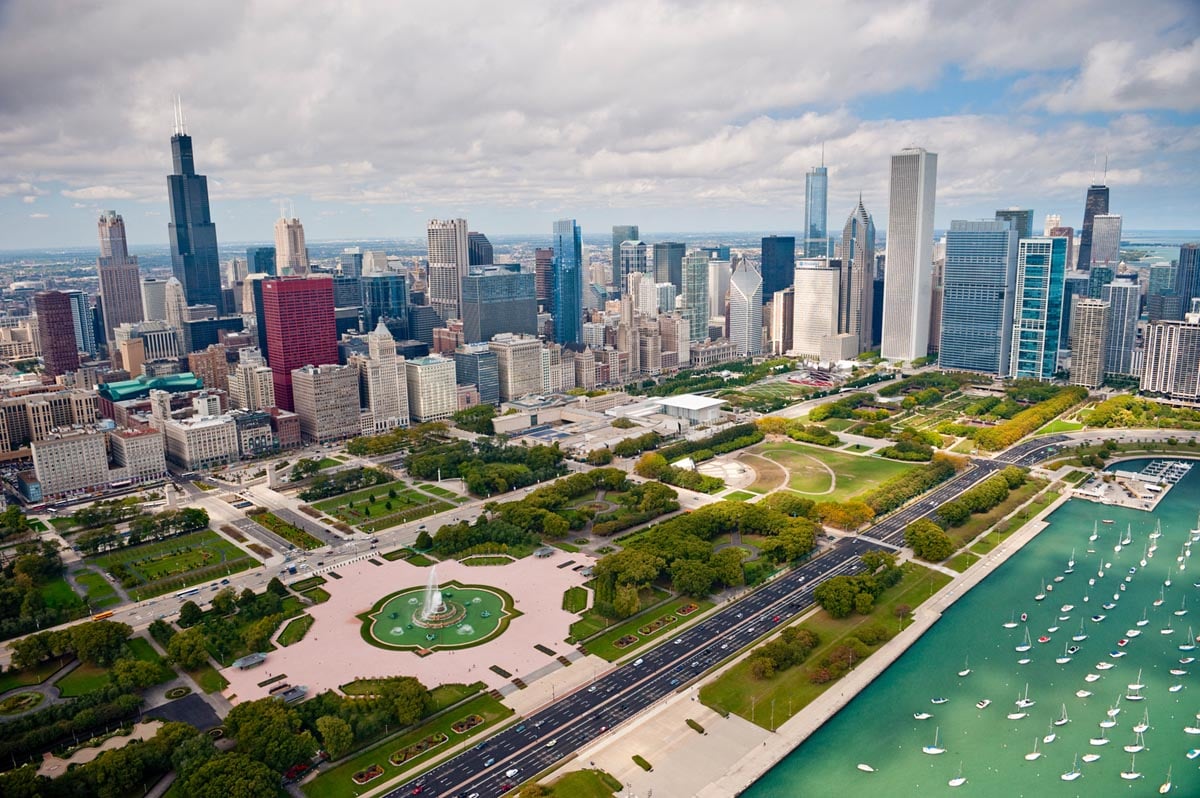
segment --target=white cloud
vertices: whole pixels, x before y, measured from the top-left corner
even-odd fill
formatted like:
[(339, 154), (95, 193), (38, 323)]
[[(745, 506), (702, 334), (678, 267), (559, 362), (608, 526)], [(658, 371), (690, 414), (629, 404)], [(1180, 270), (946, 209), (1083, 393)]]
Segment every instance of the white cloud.
[(46, 213), (32, 213), (27, 216), (31, 219), (45, 219), (50, 218), (50, 215)]
[(105, 185), (95, 185), (77, 189), (63, 190), (61, 195), (73, 199), (97, 200), (102, 199), (128, 199), (134, 196), (133, 192), (122, 188)]
[(37, 201), (37, 197), (33, 195), (26, 195), (22, 197), (22, 202), (25, 204), (33, 204)]
[(1182, 111), (1200, 110), (1200, 37), (1180, 46), (1144, 51), (1128, 41), (1106, 41), (1094, 46), (1088, 54), (1076, 78), (1066, 81), (1060, 88), (1037, 95), (1031, 102), (1056, 112), (1118, 111), (1160, 108)]

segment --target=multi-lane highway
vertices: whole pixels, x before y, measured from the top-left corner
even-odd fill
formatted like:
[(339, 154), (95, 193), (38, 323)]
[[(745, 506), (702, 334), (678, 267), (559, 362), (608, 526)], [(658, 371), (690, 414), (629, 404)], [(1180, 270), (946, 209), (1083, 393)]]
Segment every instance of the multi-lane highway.
[(811, 606), (813, 587), (831, 576), (858, 573), (863, 567), (858, 555), (878, 546), (863, 539), (844, 539), (825, 554), (801, 566), (682, 632), (679, 636), (534, 713), (475, 747), (447, 760), (420, 777), (386, 794), (385, 798), (414, 794), (487, 797), (498, 796), (548, 767), (693, 680), (708, 669)]

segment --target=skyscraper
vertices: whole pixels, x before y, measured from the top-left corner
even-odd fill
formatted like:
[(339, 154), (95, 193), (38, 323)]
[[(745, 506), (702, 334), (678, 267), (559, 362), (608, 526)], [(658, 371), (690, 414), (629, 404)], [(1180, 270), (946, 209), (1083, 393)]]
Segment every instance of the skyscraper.
[(497, 354), (490, 349), (488, 344), (466, 344), (457, 348), (453, 355), (456, 368), (456, 382), (460, 385), (473, 384), (478, 388), (481, 403), (496, 405), (500, 402)]
[(195, 173), (192, 141), (184, 126), (181, 108), (176, 107), (176, 132), (171, 138), (173, 173), (167, 177), (170, 212), (169, 236), (173, 274), (183, 286), (189, 304), (209, 304), (216, 308), (219, 316), (223, 310), (219, 257), (215, 224), (211, 220), (206, 176)]
[(1069, 380), (1070, 384), (1099, 389), (1103, 382), (1106, 353), (1108, 342), (1109, 304), (1103, 300), (1082, 298), (1077, 301), (1072, 312), (1070, 340), (1071, 338), (1072, 358)]
[(628, 276), (632, 273), (646, 274), (648, 269), (647, 254), (647, 248), (645, 243), (639, 240), (625, 240), (618, 248), (618, 254), (620, 267), (619, 272), (620, 283), (619, 285), (620, 293), (623, 297), (628, 285)]
[(70, 290), (62, 292), (67, 296), (71, 306), (73, 330), (77, 351), (93, 357), (97, 357), (97, 347), (93, 319), (93, 313), (88, 294), (80, 290)]
[(815, 361), (820, 359), (822, 344), (825, 339), (838, 334), (840, 269), (830, 267), (828, 259), (800, 260), (795, 270), (793, 287), (798, 301), (794, 313), (792, 351), (800, 357)]
[(775, 355), (782, 355), (793, 349), (795, 298), (794, 287), (790, 286), (773, 294), (771, 302), (771, 313), (769, 321), (769, 326), (771, 347), (770, 354)]
[(298, 218), (287, 218), (282, 216), (276, 221), (274, 230), (277, 272), (284, 275), (308, 275), (310, 268), (303, 227)]
[(144, 320), (166, 320), (166, 288), (167, 280), (155, 278), (146, 278), (141, 281), (141, 291), (143, 314)]
[(1061, 319), (1065, 277), (1066, 239), (1038, 237), (1019, 240), (1009, 377), (1051, 380), (1057, 370), (1058, 345), (1061, 335)]
[(338, 269), (342, 277), (353, 279), (357, 279), (362, 276), (364, 256), (361, 247), (348, 247), (343, 250), (342, 254), (337, 256)]
[(460, 310), (459, 304), (461, 279), (469, 273), (469, 253), (467, 221), (461, 218), (450, 220), (430, 220), (427, 227), (428, 263), (428, 301), (443, 321), (453, 318), (459, 318)]
[(123, 323), (135, 323), (144, 320), (141, 292), (140, 274), (137, 259), (128, 255), (125, 227), (122, 217), (113, 210), (102, 212), (98, 222), (100, 253), (97, 263), (101, 301), (103, 305), (106, 340), (111, 345), (114, 339), (113, 331)]
[(1189, 312), (1184, 314), (1184, 319), (1151, 323), (1147, 329), (1145, 351), (1145, 362), (1139, 389), (1144, 393), (1162, 394), (1174, 399), (1193, 401), (1200, 399), (1200, 313)]
[(394, 336), (398, 334), (405, 338), (409, 337), (408, 326), (408, 294), (406, 278), (401, 274), (377, 274), (363, 275), (360, 280), (363, 325), (365, 330), (374, 330), (381, 320), (388, 325)]
[(535, 248), (535, 287), (536, 297), (540, 305), (545, 307), (549, 305), (553, 292), (553, 277), (554, 249), (548, 248)]
[(76, 342), (71, 298), (65, 293), (57, 291), (44, 291), (34, 294), (34, 311), (37, 317), (38, 333), (41, 344), (43, 365), (46, 375), (54, 377), (78, 370), (79, 364), (79, 351)]
[(1096, 214), (1093, 220), (1091, 264), (1116, 267), (1120, 261), (1120, 243), (1122, 227), (1122, 217), (1117, 214), (1109, 214)]
[(1077, 268), (1081, 270), (1088, 270), (1092, 261), (1093, 221), (1096, 214), (1107, 214), (1109, 209), (1109, 188), (1105, 185), (1092, 184), (1088, 189), (1085, 202), (1085, 211), (1080, 233), (1079, 255), (1077, 261)]
[(796, 239), (792, 236), (780, 236), (772, 235), (761, 239), (761, 273), (763, 285), (762, 293), (765, 301), (776, 293), (791, 285), (796, 262)]
[(708, 255), (704, 251), (697, 250), (686, 253), (683, 259), (681, 279), (682, 283), (681, 297), (682, 301), (681, 311), (689, 326), (689, 341), (701, 342), (707, 339), (708, 321), (710, 315), (708, 277)]
[(402, 360), (397, 357), (395, 341), (390, 331), (381, 321), (368, 335), (368, 352), (366, 356), (354, 355), (351, 361), (358, 369), (360, 390), (363, 404), (370, 416), (371, 427), (378, 432), (409, 425), (409, 415), (406, 378)]
[(669, 282), (675, 285), (677, 293), (682, 293), (682, 268), (686, 247), (683, 243), (673, 242), (661, 242), (653, 244), (653, 258), (655, 277), (657, 283)]
[(619, 296), (624, 287), (624, 276), (621, 271), (620, 248), (623, 242), (629, 240), (636, 240), (640, 238), (638, 225), (613, 225), (612, 231), (611, 285), (615, 286), (616, 295)]
[(553, 226), (552, 247), (554, 251), (554, 294), (552, 303), (554, 320), (554, 337), (556, 342), (562, 344), (582, 344), (583, 281), (582, 240), (581, 227), (572, 219), (555, 221)]
[(471, 267), (492, 265), (494, 261), (494, 250), (492, 244), (485, 234), (479, 232), (469, 231), (468, 236), (468, 265)]
[(259, 273), (273, 276), (277, 275), (276, 256), (276, 247), (251, 247), (246, 250), (247, 268), (248, 273)]
[(1017, 253), (1017, 233), (1006, 220), (972, 222), (955, 220), (947, 233), (938, 366), (945, 369), (973, 371), (1000, 376), (1008, 375), (1012, 327), (1013, 301)]
[(535, 294), (535, 274), (519, 272), (519, 265), (509, 270), (493, 266), (464, 278), (462, 282), (462, 312), (464, 343), (486, 342), (499, 333), (537, 334), (537, 306)]
[(1018, 239), (1033, 237), (1033, 209), (1010, 208), (997, 210), (994, 217), (998, 220), (1010, 221)]
[(268, 345), (267, 358), (273, 372), (276, 405), (285, 410), (294, 411), (292, 388), (292, 370), (304, 367), (338, 363), (338, 355), (334, 316), (332, 279), (328, 277), (279, 277), (262, 281), (263, 316), (258, 320), (264, 330)]
[(887, 237), (887, 265), (884, 284), (883, 326), (881, 356), (890, 360), (912, 360), (927, 356), (930, 316), (932, 247), (936, 185), (937, 155), (920, 148), (908, 148), (892, 156), (889, 197), (889, 217)]
[(860, 195), (858, 204), (848, 218), (843, 230), (841, 245), (841, 261), (838, 312), (838, 332), (857, 335), (859, 352), (870, 350), (873, 338), (872, 331), (880, 321), (874, 317), (874, 292), (875, 228), (872, 217), (866, 210)]
[(1193, 243), (1181, 246), (1177, 265), (1175, 291), (1180, 300), (1181, 306), (1180, 318), (1190, 310), (1191, 299), (1200, 297), (1200, 244)]
[(806, 196), (804, 234), (804, 254), (806, 258), (828, 257), (827, 203), (828, 179), (826, 166), (822, 165), (808, 169), (805, 180)]
[(1182, 301), (1176, 292), (1177, 263), (1157, 263), (1150, 266), (1148, 280), (1146, 309), (1149, 321), (1153, 322), (1168, 319), (1177, 319), (1182, 317)]
[(409, 404), (409, 411), (412, 421), (422, 423), (446, 419), (458, 411), (455, 364), (453, 360), (441, 357), (428, 356), (404, 361)]
[(1140, 286), (1136, 279), (1117, 279), (1102, 288), (1101, 299), (1110, 305), (1110, 315), (1104, 368), (1106, 373), (1127, 375), (1136, 374), (1134, 355), (1137, 339), (1138, 320), (1140, 313)]
[(737, 256), (732, 265), (729, 289), (729, 320), (730, 340), (734, 347), (735, 353), (741, 356), (758, 356), (762, 354), (762, 339), (763, 335), (762, 310), (763, 277), (744, 257)]

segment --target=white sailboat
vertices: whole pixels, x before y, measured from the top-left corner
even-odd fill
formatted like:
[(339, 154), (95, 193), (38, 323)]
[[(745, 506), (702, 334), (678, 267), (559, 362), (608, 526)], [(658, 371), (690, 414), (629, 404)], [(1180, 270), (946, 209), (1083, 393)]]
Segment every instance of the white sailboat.
[(1110, 742), (1107, 736), (1106, 731), (1102, 731), (1100, 737), (1094, 737), (1089, 739), (1089, 744), (1097, 747), (1106, 745)]
[(1131, 524), (1127, 524), (1127, 529), (1124, 537), (1121, 541), (1122, 545), (1130, 545), (1132, 542)]
[(1064, 643), (1064, 651), (1062, 656), (1056, 658), (1055, 662), (1060, 665), (1069, 663), (1073, 658), (1068, 654), (1067, 647), (1068, 649), (1067, 643)]
[(1136, 770), (1136, 754), (1131, 755), (1131, 763), (1128, 771), (1121, 771), (1121, 778), (1125, 780), (1136, 780), (1142, 778), (1142, 774)]
[(1196, 640), (1191, 626), (1188, 627), (1188, 639), (1183, 643), (1178, 646), (1178, 650), (1183, 651), (1191, 651), (1196, 649), (1195, 639)]
[(939, 746), (939, 741), (940, 727), (935, 729), (935, 738), (933, 743), (922, 747), (922, 752), (931, 755), (938, 755), (944, 753), (945, 749)]
[(1132, 728), (1135, 733), (1143, 733), (1149, 729), (1148, 716), (1148, 707), (1144, 712), (1143, 719)]
[(1180, 609), (1173, 612), (1174, 616), (1180, 617), (1187, 614), (1186, 601), (1186, 594), (1182, 599)]
[(1054, 727), (1053, 722), (1050, 727), (1050, 730), (1047, 734), (1043, 736), (1042, 740), (1043, 744), (1049, 744), (1055, 741), (1057, 737), (1057, 733), (1054, 731)]
[(1089, 542), (1095, 542), (1098, 538), (1098, 522), (1094, 520), (1094, 525), (1092, 534), (1088, 539)]
[(1014, 628), (1017, 626), (1016, 618), (1014, 609), (1010, 621), (1002, 624), (1003, 628), (1009, 629)]
[(1029, 685), (1026, 682), (1024, 695), (1018, 698), (1018, 699), (1015, 703), (1018, 708), (1025, 709), (1035, 705), (1037, 701), (1029, 699), (1028, 694)]
[(870, 773), (876, 772), (876, 769), (872, 766), (866, 763), (860, 763), (856, 766), (859, 771)]
[(1079, 778), (1082, 774), (1078, 766), (1079, 757), (1076, 753), (1071, 770), (1061, 774), (1060, 778), (1065, 781), (1073, 781)]
[(1061, 716), (1052, 722), (1054, 726), (1060, 727), (1069, 723), (1069, 719), (1065, 703), (1062, 706)]
[(1148, 562), (1149, 554), (1149, 544), (1146, 544), (1140, 563), (1141, 567), (1146, 567)]
[(1034, 600), (1039, 602), (1044, 600), (1046, 596), (1046, 588), (1045, 581), (1044, 578), (1041, 582), (1041, 588), (1039, 592), (1034, 596)]
[(1135, 626), (1140, 628), (1145, 626), (1149, 624), (1148, 617), (1148, 609), (1144, 609), (1143, 619), (1138, 620), (1135, 624)]
[(1115, 718), (1116, 716), (1120, 714), (1121, 710), (1119, 706), (1121, 698), (1119, 694), (1114, 705), (1107, 710), (1106, 711), (1106, 715), (1111, 718)]
[(1135, 737), (1135, 742), (1132, 744), (1124, 746), (1124, 751), (1130, 753), (1135, 753), (1143, 751), (1145, 748), (1143, 734), (1139, 733)]
[(1166, 794), (1170, 792), (1172, 788), (1171, 773), (1171, 766), (1169, 766), (1168, 773), (1166, 778), (1159, 788), (1159, 794)]
[(1032, 647), (1032, 643), (1028, 627), (1025, 630), (1024, 639), (1022, 643), (1016, 646), (1014, 650), (1020, 653), (1029, 651)]
[(1071, 638), (1075, 642), (1081, 642), (1087, 639), (1088, 636), (1084, 630), (1084, 622), (1081, 617), (1080, 628), (1079, 632)]
[(1092, 753), (1088, 753), (1081, 756), (1081, 760), (1085, 763), (1093, 763), (1101, 758), (1101, 754)]
[(1156, 607), (1160, 606), (1164, 603), (1165, 599), (1165, 587), (1160, 588), (1160, 597), (1152, 602), (1152, 605)]
[(960, 760), (960, 765), (958, 775), (948, 781), (948, 786), (953, 787), (958, 787), (966, 783), (967, 779), (962, 774), (962, 763)]
[(964, 661), (964, 668), (958, 672), (958, 677), (964, 677), (968, 676), (971, 672), (969, 665), (969, 656)]
[(1035, 741), (1033, 751), (1024, 755), (1025, 761), (1034, 761), (1040, 758), (1042, 754), (1038, 749), (1038, 741), (1035, 736)]
[(1075, 565), (1075, 550), (1073, 547), (1071, 553), (1068, 563), (1068, 569), (1073, 569)]
[(1141, 680), (1141, 670), (1139, 670), (1138, 679), (1134, 682), (1129, 684), (1128, 688), (1130, 692), (1125, 695), (1126, 700), (1131, 701), (1142, 701), (1146, 699), (1140, 692), (1145, 686)]
[(923, 720), (931, 718), (933, 716), (929, 713), (925, 712), (914, 713), (914, 719)]

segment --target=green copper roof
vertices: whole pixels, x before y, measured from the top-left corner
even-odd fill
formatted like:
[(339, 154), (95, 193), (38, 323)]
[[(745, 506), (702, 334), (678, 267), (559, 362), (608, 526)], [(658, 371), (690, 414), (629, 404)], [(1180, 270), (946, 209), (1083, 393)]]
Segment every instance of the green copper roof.
[(189, 371), (178, 374), (154, 378), (142, 376), (135, 379), (102, 384), (98, 389), (101, 396), (114, 402), (148, 397), (150, 390), (160, 390), (175, 393), (201, 389), (203, 385), (202, 380)]

